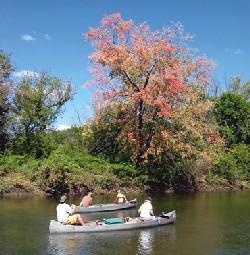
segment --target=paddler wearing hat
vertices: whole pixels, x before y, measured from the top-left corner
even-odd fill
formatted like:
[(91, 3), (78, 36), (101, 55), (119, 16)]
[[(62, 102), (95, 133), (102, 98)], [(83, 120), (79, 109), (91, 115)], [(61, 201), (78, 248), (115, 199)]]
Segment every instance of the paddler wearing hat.
[(75, 225), (75, 224), (79, 223), (84, 226), (84, 222), (80, 214), (73, 214), (75, 209), (75, 205), (71, 205), (71, 206), (66, 203), (67, 197), (68, 196), (64, 195), (60, 197), (59, 203), (56, 208), (57, 214), (57, 221), (62, 223), (65, 224)]

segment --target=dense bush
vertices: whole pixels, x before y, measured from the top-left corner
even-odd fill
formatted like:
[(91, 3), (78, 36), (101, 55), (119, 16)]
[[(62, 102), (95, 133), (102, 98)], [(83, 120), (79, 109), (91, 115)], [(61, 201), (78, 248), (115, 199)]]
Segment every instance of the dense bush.
[(220, 131), (230, 146), (232, 144), (244, 143), (249, 144), (250, 142), (250, 128), (249, 130), (250, 122), (250, 102), (244, 98), (244, 95), (237, 94), (231, 93), (225, 93), (217, 99), (215, 106), (215, 115), (220, 126)]
[(250, 148), (248, 145), (242, 144), (238, 144), (240, 145), (235, 145), (231, 151), (222, 153), (214, 160), (212, 167), (212, 172), (217, 175), (221, 177), (225, 178), (232, 182), (234, 182), (237, 180), (249, 180), (250, 178)]
[(238, 144), (240, 145), (235, 145), (232, 153), (236, 161), (238, 167), (241, 173), (241, 178), (246, 178), (244, 179), (250, 180), (250, 145), (242, 144)]
[(13, 187), (13, 184), (10, 180), (0, 179), (0, 195), (4, 194), (2, 193), (6, 193), (10, 192)]
[(131, 186), (132, 183), (135, 184), (134, 180), (133, 180), (136, 175), (135, 169), (131, 166), (120, 164), (112, 164), (100, 158), (91, 155), (84, 151), (72, 151), (68, 145), (61, 145), (48, 158), (41, 161), (37, 172), (34, 176), (34, 179), (43, 190), (52, 195), (56, 195), (69, 192), (73, 189), (76, 194), (82, 191), (82, 189), (87, 190), (109, 190), (116, 189), (120, 186)]

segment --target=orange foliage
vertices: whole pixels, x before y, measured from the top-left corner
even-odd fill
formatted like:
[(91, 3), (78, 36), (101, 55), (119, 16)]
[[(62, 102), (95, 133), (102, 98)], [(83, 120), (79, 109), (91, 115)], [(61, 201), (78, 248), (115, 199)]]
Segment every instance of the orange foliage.
[[(102, 19), (100, 27), (90, 29), (84, 37), (94, 46), (94, 51), (90, 58), (93, 64), (93, 81), (89, 83), (98, 87), (98, 94), (96, 98), (99, 110), (104, 107), (119, 103), (125, 105), (129, 109), (125, 117), (123, 132), (124, 136), (136, 142), (137, 146), (137, 153), (140, 157), (153, 146), (154, 137), (161, 135), (161, 139), (176, 141), (176, 146), (180, 145), (188, 152), (193, 149), (191, 145), (179, 142), (181, 134), (171, 134), (163, 127), (153, 129), (160, 131), (157, 135), (152, 130), (145, 134), (142, 129), (146, 125), (154, 123), (157, 118), (181, 120), (184, 132), (191, 132), (194, 137), (211, 142), (217, 137), (209, 126), (203, 121), (194, 121), (196, 115), (202, 119), (211, 106), (211, 101), (201, 102), (197, 101), (198, 96), (211, 82), (211, 73), (213, 62), (202, 56), (194, 57), (192, 52), (189, 48), (182, 46), (189, 37), (183, 31), (182, 25), (178, 24), (165, 28), (160, 31), (151, 31), (147, 23), (136, 25), (130, 20), (125, 22), (119, 13), (115, 13)], [(189, 89), (194, 85), (198, 89)]]

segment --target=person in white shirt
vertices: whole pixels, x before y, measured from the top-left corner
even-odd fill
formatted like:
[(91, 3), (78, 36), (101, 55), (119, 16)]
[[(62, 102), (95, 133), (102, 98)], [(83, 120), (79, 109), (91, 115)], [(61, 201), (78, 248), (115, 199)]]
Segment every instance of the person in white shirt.
[(120, 204), (124, 203), (128, 203), (128, 201), (126, 197), (121, 191), (122, 190), (118, 190), (117, 192), (117, 196), (115, 202), (115, 203)]
[(73, 225), (79, 222), (82, 225), (84, 225), (84, 222), (80, 214), (76, 214), (72, 215), (74, 213), (75, 207), (74, 205), (70, 206), (64, 202), (67, 200), (67, 196), (63, 195), (60, 199), (59, 204), (58, 204), (56, 209), (57, 213), (57, 221), (62, 223), (64, 224), (68, 224)]
[(153, 211), (153, 208), (151, 203), (151, 199), (149, 196), (148, 198), (144, 200), (144, 202), (140, 207), (138, 211), (140, 214), (140, 219), (143, 220), (151, 220), (155, 218)]

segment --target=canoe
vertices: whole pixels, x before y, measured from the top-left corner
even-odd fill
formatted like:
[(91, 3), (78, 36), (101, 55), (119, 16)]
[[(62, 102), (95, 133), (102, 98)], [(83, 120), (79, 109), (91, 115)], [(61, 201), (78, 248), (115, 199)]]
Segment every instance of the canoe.
[(77, 225), (65, 225), (61, 223), (54, 220), (50, 220), (49, 230), (51, 234), (62, 233), (80, 233), (78, 232), (87, 233), (102, 232), (128, 230), (144, 228), (155, 227), (170, 224), (176, 221), (176, 211), (171, 211), (171, 212), (158, 216), (151, 220), (143, 221), (138, 217), (134, 218), (130, 218), (128, 217), (124, 219), (122, 223), (110, 224), (106, 224), (107, 220), (98, 221), (94, 221), (86, 222), (83, 226)]
[(117, 210), (121, 210), (135, 208), (137, 204), (137, 200), (136, 199), (132, 199), (134, 200), (130, 200), (128, 203), (118, 204), (113, 203), (105, 204), (97, 204), (86, 207), (76, 206), (74, 213), (84, 213), (99, 212), (112, 211)]

